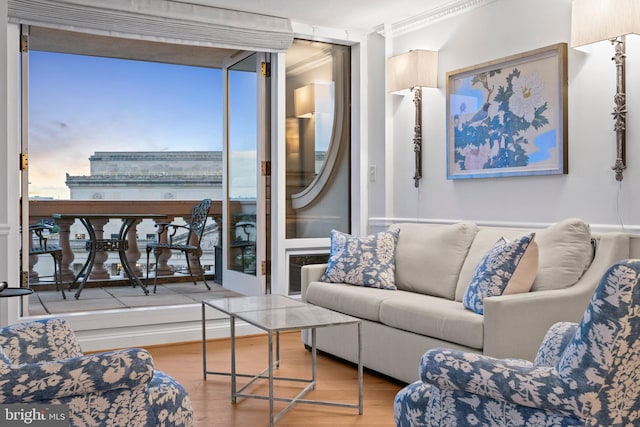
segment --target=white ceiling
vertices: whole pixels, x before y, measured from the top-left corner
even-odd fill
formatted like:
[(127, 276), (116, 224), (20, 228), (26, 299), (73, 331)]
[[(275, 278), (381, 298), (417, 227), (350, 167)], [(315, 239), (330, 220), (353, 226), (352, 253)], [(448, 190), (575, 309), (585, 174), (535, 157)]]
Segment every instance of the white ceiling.
[(472, 3), (472, 0), (239, 0), (178, 0), (186, 2), (289, 18), (300, 23), (325, 27), (358, 30), (370, 33), (375, 27), (386, 23), (393, 24), (415, 16), (445, 8), (457, 8), (462, 4)]
[[(416, 23), (425, 23), (493, 0), (173, 0), (182, 2), (244, 11), (288, 18), (298, 23), (314, 26), (359, 31), (366, 33), (381, 30), (382, 24), (391, 24), (394, 35), (397, 27), (410, 27)], [(32, 28), (31, 48), (37, 50), (126, 58), (204, 66), (220, 67), (222, 60), (235, 52), (227, 49), (215, 49), (193, 46), (160, 45), (135, 39), (108, 38), (81, 33), (43, 28)], [(287, 56), (292, 62), (295, 58), (295, 51), (290, 50)]]

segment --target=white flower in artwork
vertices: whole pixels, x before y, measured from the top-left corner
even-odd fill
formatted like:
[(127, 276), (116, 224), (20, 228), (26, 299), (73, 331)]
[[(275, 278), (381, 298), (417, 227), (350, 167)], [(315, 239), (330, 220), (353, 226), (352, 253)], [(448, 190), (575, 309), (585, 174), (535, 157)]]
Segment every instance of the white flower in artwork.
[(478, 146), (470, 145), (458, 149), (457, 151), (465, 157), (464, 166), (466, 170), (478, 170), (483, 169), (493, 156), (497, 155), (498, 149), (496, 143), (492, 148), (489, 143), (485, 143)]
[(509, 106), (514, 115), (524, 118), (529, 123), (533, 121), (536, 109), (542, 106), (546, 102), (543, 98), (542, 93), (544, 87), (544, 83), (539, 77), (537, 73), (527, 76), (514, 77), (512, 81), (513, 93), (509, 101)]

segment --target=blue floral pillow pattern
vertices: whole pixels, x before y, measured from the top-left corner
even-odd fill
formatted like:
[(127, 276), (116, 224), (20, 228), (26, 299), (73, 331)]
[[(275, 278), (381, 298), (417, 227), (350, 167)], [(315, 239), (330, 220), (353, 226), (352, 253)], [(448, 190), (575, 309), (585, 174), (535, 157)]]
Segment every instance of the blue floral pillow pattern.
[(485, 297), (524, 292), (528, 292), (531, 288), (535, 279), (538, 267), (538, 249), (535, 239), (535, 233), (531, 233), (509, 243), (502, 237), (483, 258), (477, 267), (469, 285), (466, 290), (463, 299), (463, 306), (479, 314), (483, 314)]
[(327, 268), (320, 281), (335, 283), (344, 283), (369, 287), (393, 290), (397, 289), (395, 283), (395, 252), (399, 230), (384, 231), (368, 236), (359, 238), (333, 229), (330, 236), (331, 241), (330, 255)]

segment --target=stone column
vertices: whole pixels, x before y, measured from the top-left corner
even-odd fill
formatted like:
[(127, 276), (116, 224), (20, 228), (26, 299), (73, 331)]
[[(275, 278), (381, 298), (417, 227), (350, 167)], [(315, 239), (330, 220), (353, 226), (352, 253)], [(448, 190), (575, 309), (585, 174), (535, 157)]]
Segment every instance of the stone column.
[[(28, 258), (29, 265), (28, 274), (28, 278), (30, 283), (35, 283), (39, 282), (39, 273), (35, 270), (35, 266), (39, 260), (39, 255), (29, 255)], [(29, 249), (33, 248), (33, 232), (29, 231)]]
[[(202, 253), (198, 254), (188, 253), (187, 256), (189, 256), (190, 273), (193, 275), (200, 275), (203, 273), (202, 268), (199, 268), (199, 257)], [(196, 236), (192, 234), (190, 237), (190, 241), (186, 243), (194, 246), (198, 245), (198, 240)]]
[(131, 269), (137, 277), (142, 277), (142, 272), (138, 266), (137, 263), (140, 258), (140, 251), (138, 247), (137, 240), (137, 226), (142, 220), (138, 220), (131, 226), (126, 237), (128, 244), (128, 248), (126, 252), (126, 256), (127, 262)]
[[(155, 271), (156, 277), (165, 276), (170, 276), (174, 274), (173, 270), (171, 268), (168, 264), (168, 260), (170, 259), (171, 255), (171, 251), (167, 249), (162, 249), (159, 254), (157, 259), (157, 263), (155, 267)], [(168, 243), (168, 238), (166, 230), (159, 235), (159, 243)], [(175, 219), (170, 217), (168, 218), (164, 218), (161, 220), (154, 220), (158, 223), (166, 222), (170, 222)], [(153, 254), (149, 255), (153, 257)]]
[[(100, 280), (109, 279), (110, 276), (108, 271), (104, 266), (105, 261), (107, 261), (108, 257), (108, 252), (104, 251), (97, 251), (95, 257), (95, 261), (92, 270), (89, 275), (89, 280)], [(104, 226), (108, 221), (107, 219), (94, 219), (92, 223), (97, 241), (103, 240)]]
[(70, 283), (75, 279), (75, 274), (70, 267), (74, 259), (74, 255), (70, 243), (70, 226), (74, 223), (74, 219), (56, 219), (56, 223), (59, 228), (59, 243), (63, 253), (61, 267), (61, 279), (63, 283)]

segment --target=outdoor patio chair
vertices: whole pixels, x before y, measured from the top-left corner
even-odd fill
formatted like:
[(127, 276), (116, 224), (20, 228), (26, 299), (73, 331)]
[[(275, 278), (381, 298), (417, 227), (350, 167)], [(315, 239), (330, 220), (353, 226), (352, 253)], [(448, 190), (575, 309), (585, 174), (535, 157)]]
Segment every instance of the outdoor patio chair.
[(251, 274), (255, 274), (256, 270), (255, 259), (255, 247), (256, 249), (255, 233), (256, 223), (252, 221), (239, 221), (235, 224), (236, 234), (236, 238), (230, 245), (231, 249), (236, 249), (240, 251), (240, 262), (239, 271)]
[(70, 426), (134, 426), (138, 427), (175, 426), (194, 426), (194, 416), (191, 399), (183, 386), (174, 379), (162, 372), (155, 369), (151, 354), (143, 348), (131, 348), (86, 355), (82, 352), (73, 330), (66, 320), (59, 318), (51, 318), (10, 325), (0, 329), (0, 405), (19, 403), (26, 413), (30, 405), (46, 405), (47, 412), (53, 412), (54, 405), (68, 405), (68, 411), (62, 406)]
[[(193, 206), (190, 221), (183, 225), (170, 223), (158, 223), (158, 240), (152, 243), (148, 243), (146, 247), (147, 263), (147, 279), (149, 271), (150, 254), (153, 250), (155, 259), (157, 272), (158, 257), (163, 250), (172, 250), (184, 252), (188, 271), (194, 283), (197, 284), (197, 279), (201, 279), (209, 290), (211, 289), (204, 276), (204, 272), (200, 260), (202, 254), (201, 241), (203, 237), (208, 216), (212, 201), (209, 199), (205, 199)], [(191, 264), (191, 255), (196, 262), (198, 274), (194, 274), (194, 270)], [(156, 273), (154, 279), (154, 287), (153, 292), (156, 292), (158, 274)], [(166, 234), (166, 241), (161, 240)]]
[[(62, 250), (59, 245), (53, 245), (48, 242), (49, 235), (53, 232), (57, 232), (58, 227), (53, 223), (43, 221), (37, 222), (39, 223), (29, 225), (29, 230), (31, 234), (32, 244), (29, 248), (29, 255), (33, 255), (50, 254), (53, 258), (54, 269), (53, 280), (55, 282), (57, 290), (61, 291), (64, 300), (66, 296), (64, 289), (64, 286), (61, 279)], [(33, 239), (34, 235), (37, 239)]]

